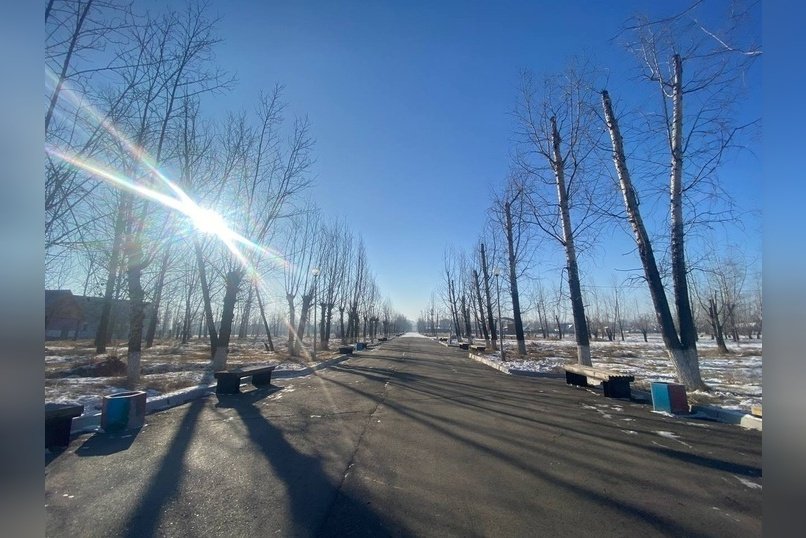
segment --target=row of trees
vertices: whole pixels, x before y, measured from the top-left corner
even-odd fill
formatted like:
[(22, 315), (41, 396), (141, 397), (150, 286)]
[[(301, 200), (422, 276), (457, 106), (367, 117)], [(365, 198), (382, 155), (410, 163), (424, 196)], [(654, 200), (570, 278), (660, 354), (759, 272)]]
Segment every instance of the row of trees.
[[(50, 287), (70, 286), (86, 295), (101, 294), (105, 299), (94, 347), (102, 355), (110, 341), (114, 301), (127, 298), (131, 308), (127, 360), (129, 385), (139, 383), (141, 348), (151, 346), (160, 328), (187, 342), (198, 326), (208, 339), (213, 368), (224, 369), (232, 336), (245, 337), (259, 314), (268, 349), (275, 348), (268, 320), (283, 301), (287, 306), (288, 345), (291, 355), (300, 355), (314, 299), (321, 303), (320, 341), (327, 347), (338, 311), (339, 335), (345, 340), (366, 336), (370, 320), (382, 320), (384, 332), (402, 321), (377, 287), (363, 243), (342, 221), (326, 221), (310, 199), (314, 142), (309, 121), (304, 115), (288, 120), (282, 85), (261, 93), (252, 107), (217, 118), (207, 112), (211, 98), (233, 86), (233, 78), (215, 63), (216, 23), (203, 5), (192, 3), (183, 10), (136, 13), (130, 4), (113, 0), (49, 0), (46, 5), (46, 238), (46, 281)], [(145, 325), (147, 307), (154, 313)]]
[[(697, 2), (682, 13), (660, 21), (639, 17), (629, 21), (622, 36), (639, 64), (639, 75), (656, 98), (631, 114), (617, 110), (598, 70), (587, 62), (573, 61), (567, 69), (538, 83), (530, 72), (523, 72), (515, 114), (516, 126), (510, 176), (490, 207), (488, 222), (472, 255), (446, 251), (442, 296), (457, 335), (471, 336), (470, 323), (473, 318), (494, 347), (493, 298), (479, 292), (490, 287), (490, 258), (506, 279), (519, 355), (526, 353), (521, 288), (525, 280), (546, 278), (535, 260), (558, 246), (564, 260), (556, 296), (569, 302), (579, 364), (591, 365), (590, 337), (620, 327), (625, 308), (616, 285), (607, 325), (602, 324), (592, 289), (584, 287), (579, 253), (593, 253), (598, 237), (611, 226), (623, 227), (632, 235), (642, 268), (640, 277), (651, 297), (653, 320), (681, 382), (691, 389), (707, 389), (700, 375), (697, 348), (697, 311), (701, 311), (723, 349), (726, 323), (737, 340), (742, 309), (747, 317), (756, 317), (760, 334), (760, 295), (757, 308), (740, 307), (745, 269), (735, 257), (732, 273), (722, 259), (701, 263), (717, 242), (715, 227), (734, 224), (737, 219), (727, 194), (717, 180), (717, 173), (754, 121), (742, 121), (738, 106), (750, 65), (760, 54), (746, 29), (748, 11), (732, 3), (721, 28), (711, 28), (701, 17), (702, 2)], [(560, 327), (560, 308), (548, 313), (546, 295), (539, 285), (534, 292), (534, 306), (544, 336), (551, 316)], [(667, 204), (664, 218), (653, 210), (664, 197)], [(655, 203), (640, 205), (638, 190)]]

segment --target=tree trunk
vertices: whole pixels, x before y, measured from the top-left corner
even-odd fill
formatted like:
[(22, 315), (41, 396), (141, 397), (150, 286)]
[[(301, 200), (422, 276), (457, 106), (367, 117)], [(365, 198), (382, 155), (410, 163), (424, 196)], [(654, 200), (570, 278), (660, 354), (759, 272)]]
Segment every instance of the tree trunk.
[(295, 352), (294, 356), (298, 356), (302, 352), (304, 335), (307, 323), (308, 323), (308, 317), (311, 304), (313, 297), (313, 293), (311, 292), (307, 294), (303, 294), (299, 321), (297, 330), (297, 334)]
[(713, 334), (719, 351), (724, 354), (729, 354), (730, 352), (725, 343), (723, 329), (719, 317), (719, 311), (717, 307), (717, 303), (715, 297), (709, 297), (708, 308), (707, 310)]
[(490, 330), (491, 347), (493, 351), (497, 350), (497, 336), (492, 307), (489, 273), (486, 258), (485, 247), (484, 243), (481, 243), (480, 250), (482, 270), (484, 281), (484, 286), (486, 299), (488, 322)]
[(526, 355), (526, 350), (525, 341), (519, 301), (519, 295), (517, 283), (515, 254), (514, 249), (513, 226), (511, 215), (511, 206), (510, 202), (505, 202), (505, 217), (506, 221), (505, 228), (507, 241), (511, 296), (512, 297), (513, 313), (518, 351), (519, 355)]
[(104, 297), (99, 323), (96, 333), (95, 340), (96, 354), (106, 353), (106, 346), (111, 334), (110, 325), (115, 289), (118, 279), (120, 261), (123, 245), (123, 239), (127, 208), (130, 195), (123, 192), (119, 201), (115, 224), (112, 248), (110, 255), (109, 268)]
[(587, 366), (592, 366), (588, 329), (581, 290), (576, 252), (565, 180), (565, 164), (561, 154), (560, 145), (561, 141), (555, 117), (551, 117), (553, 156), (551, 163), (554, 172), (563, 231), (563, 243), (566, 255), (569, 291), (574, 322), (574, 330), (577, 347), (578, 363)]
[(207, 280), (205, 263), (201, 245), (198, 240), (194, 238), (194, 249), (198, 268), (203, 300), (203, 305), (210, 342), (210, 351), (211, 357), (215, 357), (219, 342), (219, 338), (216, 329), (212, 308), (209, 284)]
[(612, 110), (612, 105), (607, 91), (602, 91), (602, 100), (607, 127), (609, 131), (613, 148), (613, 158), (621, 189), (629, 222), (632, 228), (657, 317), (666, 349), (674, 365), (679, 379), (689, 390), (708, 390), (700, 375), (696, 348), (684, 347), (678, 337), (650, 240), (643, 223), (627, 166), (622, 139), (617, 120)]
[(242, 313), (242, 318), (238, 334), (238, 338), (243, 339), (247, 337), (249, 329), (253, 296), (254, 285), (250, 285), (248, 291), (247, 296)]
[(135, 240), (129, 242), (127, 249), (127, 272), (130, 307), (130, 327), (128, 343), (127, 368), (127, 387), (134, 390), (140, 382), (140, 369), (142, 338), (144, 315), (144, 294), (141, 284), (141, 278), (143, 257), (140, 242)]
[(327, 312), (325, 321), (323, 337), (322, 341), (325, 346), (327, 346), (322, 349), (329, 349), (329, 340), (331, 336), (332, 324), (333, 310), (336, 304), (332, 303), (327, 303)]
[(558, 339), (562, 341), (563, 335), (562, 326), (560, 320), (558, 316), (555, 316), (555, 319), (558, 331)]
[(688, 290), (684, 243), (684, 224), (682, 210), (683, 143), (682, 139), (683, 117), (682, 58), (676, 53), (673, 58), (674, 75), (673, 80), (673, 113), (672, 130), (670, 143), (671, 157), (670, 187), (671, 199), (671, 259), (675, 306), (677, 313), (681, 348), (694, 351), (685, 355), (694, 357), (694, 364), (688, 365), (686, 370), (695, 375), (694, 382), (702, 385), (696, 351), (696, 329)]
[(464, 321), (465, 335), (468, 340), (472, 343), (472, 331), (469, 310), (467, 304), (466, 295), (463, 293), (460, 300), (463, 317)]
[(153, 346), (157, 323), (157, 319), (164, 285), (165, 278), (167, 271), (170, 254), (170, 246), (167, 246), (162, 258), (154, 293), (154, 299), (152, 307), (153, 314), (150, 320), (146, 333), (146, 340), (145, 347), (149, 348)]
[(341, 306), (339, 308), (340, 326), (341, 344), (346, 346), (347, 342), (347, 336), (345, 332), (344, 315), (345, 307)]
[(485, 312), (481, 292), (478, 271), (474, 269), (473, 271), (474, 281), (476, 291), (480, 317), (480, 323), (486, 345), (490, 345), (490, 336), (488, 330), (487, 321), (485, 318)]
[(225, 369), (228, 355), (228, 347), (233, 326), (235, 305), (237, 300), (237, 296), (244, 273), (242, 269), (235, 269), (227, 272), (225, 279), (225, 292), (222, 305), (221, 322), (218, 338), (218, 345), (213, 360), (213, 366), (214, 370), (221, 370)]
[(287, 348), (290, 356), (296, 356), (296, 346), (294, 326), (296, 317), (295, 314), (295, 295), (287, 294), (286, 298), (288, 303), (289, 309), (288, 334)]
[(269, 325), (266, 319), (264, 307), (258, 290), (256, 286), (255, 290), (255, 294), (258, 302), (259, 312), (266, 332), (268, 344), (268, 351), (274, 352), (275, 350), (273, 342)]

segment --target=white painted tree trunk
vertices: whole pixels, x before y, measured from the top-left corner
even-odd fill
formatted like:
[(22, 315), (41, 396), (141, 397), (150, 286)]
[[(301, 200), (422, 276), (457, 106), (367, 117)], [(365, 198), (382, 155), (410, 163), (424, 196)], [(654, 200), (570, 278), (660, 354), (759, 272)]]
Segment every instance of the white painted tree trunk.
[(135, 389), (139, 382), (140, 378), (141, 351), (130, 351), (127, 356), (127, 387), (131, 389)]
[(213, 371), (217, 371), (225, 369), (227, 363), (228, 353), (228, 346), (220, 345), (216, 348), (212, 363), (213, 367)]

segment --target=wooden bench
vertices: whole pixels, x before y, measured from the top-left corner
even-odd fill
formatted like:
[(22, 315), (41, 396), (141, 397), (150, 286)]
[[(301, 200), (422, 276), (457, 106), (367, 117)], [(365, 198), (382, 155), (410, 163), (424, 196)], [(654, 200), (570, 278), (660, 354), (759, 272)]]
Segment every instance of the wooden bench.
[(464, 350), (468, 350), (469, 348), (469, 343), (459, 343), (459, 345), (460, 349)]
[(483, 352), (486, 350), (486, 346), (480, 345), (472, 345), (474, 346), (470, 346), (472, 350), (479, 352)]
[(379, 343), (380, 342), (384, 342), (388, 340), (388, 338), (386, 337), (382, 337), (378, 338)]
[(249, 367), (215, 372), (214, 376), (217, 380), (216, 393), (221, 394), (236, 394), (240, 393), (240, 380), (245, 377), (251, 377), (253, 385), (257, 387), (263, 387), (271, 385), (271, 375), (276, 366), (263, 366), (259, 367)]
[(72, 418), (80, 416), (83, 412), (85, 406), (78, 404), (71, 404), (45, 403), (45, 444), (46, 448), (68, 446), (71, 432)]
[(338, 349), (340, 354), (351, 355), (353, 354), (354, 348), (353, 346), (340, 346)]
[(593, 380), (601, 382), (604, 390), (604, 396), (615, 398), (631, 398), (630, 382), (634, 382), (634, 376), (622, 374), (605, 370), (600, 368), (578, 365), (564, 365), (567, 384), (585, 387), (590, 385), (588, 381)]

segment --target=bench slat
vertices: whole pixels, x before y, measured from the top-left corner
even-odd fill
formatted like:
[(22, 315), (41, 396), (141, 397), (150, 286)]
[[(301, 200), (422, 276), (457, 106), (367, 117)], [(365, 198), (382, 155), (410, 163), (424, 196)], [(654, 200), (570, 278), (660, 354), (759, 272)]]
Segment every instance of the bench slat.
[(622, 378), (634, 381), (634, 376), (627, 374), (623, 374), (602, 369), (597, 367), (593, 367), (578, 365), (564, 365), (563, 368), (567, 371), (601, 380), (608, 380)]

